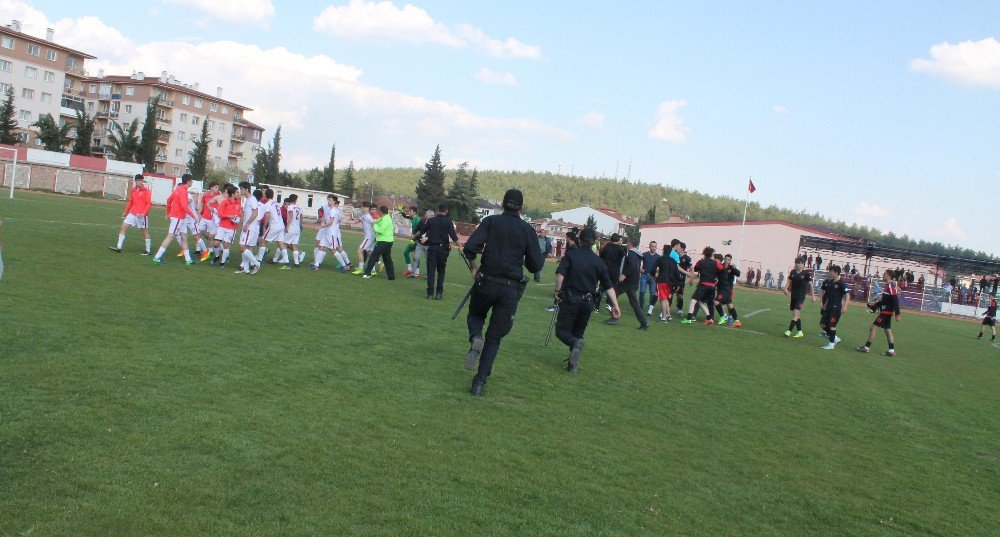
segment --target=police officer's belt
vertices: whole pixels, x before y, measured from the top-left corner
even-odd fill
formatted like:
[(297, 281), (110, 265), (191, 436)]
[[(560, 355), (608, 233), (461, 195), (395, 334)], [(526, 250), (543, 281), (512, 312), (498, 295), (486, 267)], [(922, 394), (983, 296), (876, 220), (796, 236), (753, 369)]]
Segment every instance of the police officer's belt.
[(485, 274), (481, 274), (482, 279), (487, 282), (495, 283), (503, 285), (512, 286), (521, 286), (523, 282), (512, 280), (507, 278), (489, 275)]
[(595, 295), (592, 293), (581, 293), (572, 289), (564, 289), (567, 298), (573, 301), (590, 301), (595, 300)]

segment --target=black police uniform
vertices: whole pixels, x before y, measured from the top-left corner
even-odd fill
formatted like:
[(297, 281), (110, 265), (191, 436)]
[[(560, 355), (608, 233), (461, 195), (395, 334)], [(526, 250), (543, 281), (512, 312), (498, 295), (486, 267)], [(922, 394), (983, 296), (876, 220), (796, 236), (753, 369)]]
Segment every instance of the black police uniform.
[(562, 298), (556, 324), (556, 332), (557, 338), (572, 349), (578, 340), (582, 339), (591, 315), (595, 308), (598, 284), (602, 292), (613, 287), (606, 263), (589, 248), (581, 247), (568, 252), (561, 261), (556, 272), (564, 277), (561, 288)]
[[(482, 254), (481, 265), (472, 291), (467, 321), (470, 342), (474, 347), (481, 345), (478, 362), (478, 371), (473, 380), (473, 395), (476, 395), (476, 384), (485, 384), (491, 372), (501, 341), (512, 329), (517, 306), (527, 281), (522, 269), (522, 264), (531, 274), (543, 269), (544, 259), (538, 247), (537, 238), (534, 228), (520, 218), (518, 211), (522, 202), (521, 194), (518, 190), (516, 197), (510, 204), (511, 191), (504, 198), (505, 211), (501, 214), (485, 217), (462, 249), (468, 260), (475, 260), (478, 254)], [(483, 331), (487, 316), (493, 310), (484, 338)]]
[[(445, 214), (439, 214), (422, 222), (415, 236), (417, 240), (428, 247), (427, 254), (427, 295), (429, 299), (432, 295), (439, 300), (442, 296), (447, 259), (450, 251), (449, 245), (453, 242), (457, 242), (458, 238), (453, 221)], [(426, 242), (421, 242), (422, 238), (426, 238)]]
[[(600, 249), (599, 256), (606, 264), (609, 276), (614, 285), (618, 284), (622, 268), (622, 263), (625, 257), (626, 250), (624, 246), (618, 243), (608, 242)], [(603, 296), (599, 295), (596, 301), (595, 310), (599, 309)]]
[[(623, 260), (621, 273), (625, 276), (624, 280), (619, 282), (615, 282), (614, 288), (618, 297), (627, 296), (634, 313), (642, 329), (648, 326), (648, 324), (642, 310), (642, 305), (638, 298), (639, 281), (641, 272), (642, 257), (639, 253), (633, 250), (626, 250), (625, 258)], [(610, 323), (615, 324), (615, 320), (610, 321)]]

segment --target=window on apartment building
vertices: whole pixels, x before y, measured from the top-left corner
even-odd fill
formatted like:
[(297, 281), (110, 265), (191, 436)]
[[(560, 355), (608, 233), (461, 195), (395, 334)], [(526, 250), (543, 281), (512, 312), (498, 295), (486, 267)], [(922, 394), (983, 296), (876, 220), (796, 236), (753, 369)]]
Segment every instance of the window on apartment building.
[(178, 149), (180, 148), (176, 149), (175, 150), (175, 157), (181, 157), (182, 153), (182, 149)]
[(219, 130), (224, 133), (227, 127), (226, 123), (222, 122), (220, 122), (219, 126)]
[(40, 137), (36, 137), (35, 140), (35, 144), (38, 146), (43, 146), (44, 144), (41, 138)]
[(57, 55), (56, 51), (50, 49), (50, 50), (47, 51), (47, 59), (50, 61), (56, 61), (57, 59)]
[(199, 109), (202, 108), (202, 100), (196, 98), (194, 101), (194, 106)]
[(37, 79), (37, 69), (33, 67), (27, 66), (25, 68), (25, 77), (33, 79)]
[(217, 143), (217, 147), (221, 148), (223, 146), (223, 142), (222, 140), (218, 140)]
[(19, 118), (21, 121), (30, 122), (31, 120), (31, 112), (26, 110), (21, 110), (19, 113)]
[(255, 130), (254, 133), (254, 138), (255, 140), (259, 140), (260, 138), (260, 131)]
[(12, 37), (4, 36), (2, 39), (2, 47), (8, 49), (14, 49), (15, 45), (14, 39)]
[(179, 167), (177, 166), (173, 166), (172, 171), (173, 175), (175, 175), (175, 176), (179, 175)]
[(8, 84), (4, 83), (0, 83), (0, 94), (5, 94), (7, 91), (11, 86)]
[(37, 45), (28, 43), (27, 48), (27, 53), (32, 56), (40, 56), (40, 47)]
[(190, 100), (189, 96), (185, 95), (183, 96), (182, 97), (182, 102), (184, 105), (188, 105), (190, 104)]
[(5, 72), (11, 72), (12, 70), (12, 62), (5, 60), (0, 60), (0, 71)]
[(96, 93), (97, 91), (97, 85), (95, 84), (90, 84), (89, 87), (89, 93)]
[(54, 72), (47, 71), (43, 71), (43, 81), (49, 83), (54, 83), (54, 79), (55, 75)]
[(92, 102), (88, 102), (87, 104), (87, 108), (88, 112), (93, 112), (94, 108), (94, 103)]
[(218, 107), (216, 103), (210, 103), (210, 111), (212, 112), (216, 112), (218, 109)]
[(127, 86), (125, 92), (126, 96), (134, 96), (135, 94), (135, 87), (133, 86)]
[(33, 100), (34, 98), (34, 90), (27, 88), (23, 88), (21, 97), (24, 99), (29, 100)]
[(68, 78), (64, 78), (64, 89), (68, 90), (72, 90), (73, 86), (73, 80), (67, 77)]
[(228, 107), (224, 105), (221, 108), (221, 113), (224, 114), (228, 114)]
[(128, 114), (132, 113), (132, 105), (130, 104), (126, 104), (124, 107), (124, 112)]
[(67, 67), (71, 69), (73, 69), (77, 67), (77, 59), (75, 58), (68, 58), (67, 61)]
[(188, 114), (184, 113), (181, 113), (180, 116), (180, 121), (183, 122), (187, 122), (188, 118)]
[(221, 157), (217, 156), (215, 158), (215, 163), (217, 166), (221, 165)]
[(209, 130), (215, 129), (214, 128), (214, 120), (206, 119), (206, 123)]
[(16, 135), (19, 142), (20, 143), (27, 143), (28, 139), (28, 133), (26, 132), (21, 132)]
[(183, 131), (178, 131), (177, 134), (177, 139), (180, 140), (184, 140), (185, 134), (185, 132)]
[(100, 93), (103, 94), (111, 94), (112, 90), (112, 84), (108, 83), (102, 83), (100, 86)]
[(192, 116), (192, 124), (194, 125), (198, 125), (200, 124), (200, 120), (199, 116)]
[(52, 101), (52, 94), (46, 93), (41, 93), (40, 98), (40, 102), (45, 103), (51, 103)]

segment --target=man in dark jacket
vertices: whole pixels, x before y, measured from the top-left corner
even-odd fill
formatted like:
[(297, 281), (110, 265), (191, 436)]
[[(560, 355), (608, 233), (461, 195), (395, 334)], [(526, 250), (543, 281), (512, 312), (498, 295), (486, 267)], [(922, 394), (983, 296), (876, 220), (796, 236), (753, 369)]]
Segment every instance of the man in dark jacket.
[(446, 204), (439, 204), (437, 215), (422, 222), (418, 230), (413, 236), (415, 241), (427, 247), (427, 299), (442, 300), (446, 266), (451, 244), (460, 247), (454, 224), (448, 215), (448, 208)]
[[(639, 323), (639, 330), (648, 330), (648, 323), (642, 309), (642, 304), (638, 298), (638, 293), (642, 262), (642, 257), (638, 249), (639, 240), (633, 238), (628, 241), (629, 248), (622, 262), (621, 275), (618, 282), (614, 285), (615, 293), (619, 298), (623, 294), (628, 297), (629, 302)], [(620, 318), (612, 316), (605, 324), (616, 325), (620, 323)]]

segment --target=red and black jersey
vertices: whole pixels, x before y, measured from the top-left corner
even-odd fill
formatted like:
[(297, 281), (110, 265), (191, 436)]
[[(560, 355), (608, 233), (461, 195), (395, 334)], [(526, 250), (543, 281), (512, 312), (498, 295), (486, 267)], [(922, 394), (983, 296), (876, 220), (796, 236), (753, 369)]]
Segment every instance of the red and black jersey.
[(714, 287), (718, 284), (719, 276), (722, 272), (724, 267), (722, 263), (714, 259), (706, 259), (698, 260), (694, 267), (694, 271), (699, 273), (700, 279), (699, 284)]
[(882, 295), (879, 304), (880, 313), (884, 315), (888, 315), (892, 314), (898, 316), (900, 315), (900, 309), (897, 285), (895, 281), (891, 281), (886, 283), (882, 291)]
[(988, 306), (985, 316), (991, 318), (996, 318), (997, 314), (997, 303), (995, 299), (991, 299)]
[(719, 291), (732, 291), (737, 277), (741, 277), (741, 271), (731, 264), (729, 267), (722, 270), (718, 284)]

